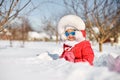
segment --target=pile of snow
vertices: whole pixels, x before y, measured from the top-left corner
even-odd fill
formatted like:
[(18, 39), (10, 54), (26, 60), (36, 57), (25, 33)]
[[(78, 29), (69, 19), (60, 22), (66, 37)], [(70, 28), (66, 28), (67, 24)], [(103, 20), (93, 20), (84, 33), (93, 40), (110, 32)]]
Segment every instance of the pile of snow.
[(53, 60), (49, 55), (47, 52), (45, 53), (43, 53), (39, 55), (37, 55), (37, 59), (38, 58), (41, 60)]
[(31, 31), (29, 32), (28, 33), (28, 40), (40, 40), (45, 41), (45, 39), (50, 39), (50, 36), (43, 32), (39, 33), (37, 32)]
[[(120, 73), (113, 70), (110, 70), (108, 66), (107, 68), (106, 60), (108, 56), (108, 55), (112, 55), (114, 59), (115, 58), (119, 55), (120, 55), (120, 46), (117, 47), (117, 49), (114, 45), (113, 47), (108, 44), (104, 44), (103, 47), (104, 50), (101, 54), (98, 50), (98, 45), (94, 46), (92, 46), (95, 54), (94, 66), (91, 66), (87, 63), (74, 63), (68, 62), (63, 59), (59, 59), (59, 55), (61, 55), (62, 51), (62, 45), (59, 43), (56, 44), (55, 42), (25, 42), (25, 46), (26, 47), (22, 48), (18, 46), (14, 46), (14, 44), (13, 43), (13, 47), (9, 47), (9, 42), (7, 41), (0, 41), (0, 80), (57, 80), (55, 79), (60, 80), (120, 80)], [(19, 45), (18, 41), (17, 44)], [(16, 43), (15, 41), (14, 43)]]
[(95, 33), (99, 33), (100, 32), (98, 28), (99, 27), (93, 27), (93, 29)]

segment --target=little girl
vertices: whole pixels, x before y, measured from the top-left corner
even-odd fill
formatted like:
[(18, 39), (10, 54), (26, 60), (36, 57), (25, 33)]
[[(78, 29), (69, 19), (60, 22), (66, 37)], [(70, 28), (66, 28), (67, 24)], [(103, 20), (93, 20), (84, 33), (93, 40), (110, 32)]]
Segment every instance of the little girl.
[[(64, 17), (60, 20), (58, 27), (58, 31), (63, 40), (65, 41), (63, 45), (63, 52), (60, 57), (61, 58), (63, 58), (68, 61), (76, 63), (79, 62), (87, 62), (91, 65), (93, 65), (94, 55), (94, 53), (89, 42), (90, 41), (85, 40), (86, 33), (85, 32), (85, 25), (83, 21), (77, 16), (73, 15), (68, 15)], [(67, 19), (67, 23), (64, 24), (63, 21), (64, 23)]]

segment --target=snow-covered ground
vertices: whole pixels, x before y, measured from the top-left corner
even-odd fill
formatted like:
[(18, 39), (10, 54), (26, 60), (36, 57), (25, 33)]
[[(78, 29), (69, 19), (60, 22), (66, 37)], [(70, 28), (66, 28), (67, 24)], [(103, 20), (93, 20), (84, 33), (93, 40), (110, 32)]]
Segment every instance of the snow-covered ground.
[(0, 41), (0, 80), (120, 80), (120, 73), (114, 71), (110, 71), (108, 67), (107, 67), (103, 64), (105, 59), (105, 56), (109, 54), (113, 56), (114, 58), (119, 55), (120, 55), (120, 46), (113, 46), (113, 47), (108, 43), (107, 43), (103, 45), (103, 50), (104, 50), (101, 54), (98, 49), (98, 45), (92, 46), (95, 54), (94, 66), (90, 66), (88, 63), (72, 63), (68, 62), (63, 59), (58, 59), (58, 57), (62, 52), (62, 47), (61, 43), (49, 42), (25, 42), (25, 44), (24, 48), (20, 47), (22, 43), (17, 41), (14, 41), (13, 43), (13, 47), (9, 47), (9, 41)]

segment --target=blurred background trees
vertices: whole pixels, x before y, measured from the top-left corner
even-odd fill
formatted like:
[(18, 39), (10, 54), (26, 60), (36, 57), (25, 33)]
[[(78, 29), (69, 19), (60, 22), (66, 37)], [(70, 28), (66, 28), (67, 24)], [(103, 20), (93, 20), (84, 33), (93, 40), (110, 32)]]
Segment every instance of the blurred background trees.
[[(108, 40), (111, 38), (109, 37), (113, 37), (116, 39), (118, 38), (114, 36), (118, 36), (118, 33), (120, 33), (118, 29), (120, 28), (120, 1), (118, 0), (94, 0), (92, 1), (94, 2), (90, 3), (91, 0), (80, 0), (74, 1), (76, 0), (70, 0), (69, 4), (67, 1), (68, 0), (64, 0), (65, 5), (66, 5), (69, 10), (69, 12), (77, 15), (84, 19), (87, 28), (85, 29), (88, 31), (89, 39), (95, 39), (99, 44), (99, 50), (102, 51), (102, 44)], [(98, 30), (98, 32), (96, 32), (95, 28), (99, 29)]]
[[(89, 40), (98, 42), (99, 44), (99, 50), (102, 51), (102, 45), (103, 43), (109, 41), (109, 43), (111, 38), (112, 40), (112, 42), (118, 42), (118, 36), (120, 36), (120, 0), (61, 0), (61, 5), (59, 1), (60, 0), (44, 0), (41, 2), (38, 1), (36, 5), (34, 2), (34, 0), (0, 0), (0, 39), (6, 39), (11, 41), (14, 40), (22, 40), (24, 45), (24, 41), (27, 40), (28, 36), (28, 32), (33, 31), (35, 31), (32, 24), (35, 24), (29, 20), (30, 14), (31, 14), (35, 12), (35, 10), (37, 10), (41, 13), (42, 13), (41, 8), (46, 9), (46, 8), (40, 6), (44, 5), (47, 6), (47, 4), (50, 4), (58, 6), (64, 8), (65, 10), (64, 12), (62, 11), (56, 15), (52, 14), (50, 14), (50, 17), (44, 15), (40, 17), (39, 18), (39, 22), (40, 22), (36, 32), (41, 33), (39, 32), (44, 32), (48, 34), (50, 37), (51, 38), (56, 35), (56, 39), (58, 39), (57, 28), (57, 24), (60, 18), (65, 15), (70, 14), (78, 15), (79, 16), (83, 19), (86, 24), (87, 38), (88, 36)], [(54, 13), (58, 13), (56, 12), (54, 11)], [(48, 7), (50, 7), (49, 5)]]
[(19, 14), (31, 1), (32, 0), (29, 0), (25, 3), (22, 5), (19, 4), (21, 3), (20, 0), (0, 0), (0, 29), (1, 31), (4, 30), (4, 25), (15, 19)]

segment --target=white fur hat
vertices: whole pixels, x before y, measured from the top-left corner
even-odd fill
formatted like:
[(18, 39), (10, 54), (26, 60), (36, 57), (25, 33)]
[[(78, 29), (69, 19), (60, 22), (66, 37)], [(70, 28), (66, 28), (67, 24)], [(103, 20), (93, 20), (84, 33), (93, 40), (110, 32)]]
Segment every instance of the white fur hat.
[(58, 32), (60, 35), (64, 33), (66, 29), (66, 27), (72, 27), (78, 30), (85, 30), (85, 24), (82, 19), (78, 16), (74, 15), (67, 15), (63, 17), (62, 17), (59, 22), (58, 25)]
[(69, 29), (76, 29), (74, 27), (70, 26), (66, 26), (65, 29), (65, 31)]
[[(75, 15), (67, 15), (63, 17), (62, 17), (59, 22), (58, 25), (58, 32), (62, 39), (65, 40), (66, 38), (66, 36), (64, 34), (67, 29), (74, 29), (81, 30), (85, 30), (85, 24), (81, 18)], [(83, 38), (85, 37), (83, 37), (81, 32), (79, 32), (79, 36), (78, 37), (78, 33), (76, 37), (79, 38), (79, 37)]]

